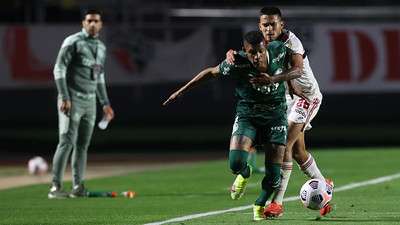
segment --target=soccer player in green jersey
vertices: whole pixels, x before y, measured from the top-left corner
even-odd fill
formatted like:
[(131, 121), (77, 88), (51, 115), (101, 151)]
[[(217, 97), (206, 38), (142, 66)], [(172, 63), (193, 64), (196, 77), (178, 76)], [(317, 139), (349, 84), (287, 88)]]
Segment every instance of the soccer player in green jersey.
[[(284, 211), (283, 204), (283, 198), (287, 188), (292, 169), (292, 156), (300, 167), (303, 172), (310, 178), (315, 178), (325, 180), (333, 187), (333, 182), (329, 179), (325, 179), (318, 167), (315, 160), (310, 153), (306, 150), (305, 141), (305, 131), (311, 129), (311, 121), (317, 114), (322, 101), (322, 95), (320, 91), (318, 83), (311, 68), (307, 54), (299, 38), (291, 31), (284, 29), (284, 21), (280, 9), (276, 7), (265, 7), (260, 10), (259, 23), (259, 30), (263, 33), (265, 40), (277, 40), (283, 42), (293, 53), (290, 62), (293, 65), (301, 68), (302, 72), (300, 77), (290, 81), (290, 84), (296, 96), (291, 96), (287, 93), (286, 97), (288, 105), (288, 120), (289, 126), (288, 130), (287, 147), (284, 158), (282, 169), (282, 181), (280, 187), (273, 197), (271, 203), (265, 208), (264, 213), (266, 217), (278, 217), (282, 216)], [(327, 203), (320, 211), (320, 215), (324, 216), (332, 211), (333, 207)], [(234, 63), (234, 58), (233, 49), (227, 53), (227, 59), (230, 63)]]
[(285, 90), (284, 81), (300, 77), (300, 72), (295, 68), (285, 73), (290, 53), (283, 43), (278, 41), (268, 43), (266, 48), (262, 33), (258, 31), (252, 31), (245, 34), (243, 44), (243, 50), (236, 55), (235, 65), (229, 63), (225, 60), (217, 66), (204, 69), (185, 85), (171, 95), (162, 105), (166, 105), (175, 100), (189, 90), (204, 81), (222, 76), (234, 79), (237, 83), (235, 92), (237, 97), (236, 116), (230, 142), (229, 162), (231, 171), (237, 175), (231, 189), (231, 199), (238, 199), (242, 196), (251, 173), (251, 169), (247, 163), (248, 153), (257, 135), (263, 144), (267, 146), (266, 157), (266, 172), (262, 182), (262, 191), (255, 204), (259, 206), (264, 205), (267, 200), (280, 183), (280, 172), (287, 136), (287, 126)]
[[(59, 51), (54, 70), (54, 77), (58, 92), (59, 141), (53, 160), (52, 177), (52, 186), (48, 194), (48, 198), (82, 197), (86, 195), (86, 190), (84, 186), (84, 176), (87, 160), (87, 151), (90, 143), (96, 116), (96, 96), (103, 107), (104, 117), (109, 121), (114, 118), (114, 113), (107, 95), (105, 81), (104, 66), (106, 54), (106, 47), (98, 38), (102, 25), (101, 15), (100, 11), (94, 10), (87, 10), (82, 21), (83, 30), (68, 37), (64, 41)], [(62, 183), (65, 169), (71, 150), (72, 156), (71, 161), (73, 190), (68, 194), (62, 190)]]

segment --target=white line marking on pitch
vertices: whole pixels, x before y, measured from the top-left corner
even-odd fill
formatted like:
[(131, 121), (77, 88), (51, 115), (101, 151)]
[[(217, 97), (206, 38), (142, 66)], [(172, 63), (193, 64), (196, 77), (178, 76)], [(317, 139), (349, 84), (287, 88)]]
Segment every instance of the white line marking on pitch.
[[(144, 224), (145, 225), (160, 225), (175, 222), (180, 222), (193, 219), (198, 218), (215, 215), (222, 214), (230, 212), (234, 212), (246, 210), (252, 208), (252, 205), (248, 205), (246, 206), (236, 207), (234, 208), (223, 210), (214, 211), (190, 215), (174, 218), (167, 220), (163, 221)], [(400, 178), (400, 173), (396, 173), (396, 174), (386, 176), (373, 179), (355, 183), (351, 183), (334, 189), (334, 192), (339, 192), (361, 187), (366, 186), (377, 184), (389, 181)], [(297, 196), (292, 196), (284, 199), (285, 202), (294, 201), (300, 198)]]

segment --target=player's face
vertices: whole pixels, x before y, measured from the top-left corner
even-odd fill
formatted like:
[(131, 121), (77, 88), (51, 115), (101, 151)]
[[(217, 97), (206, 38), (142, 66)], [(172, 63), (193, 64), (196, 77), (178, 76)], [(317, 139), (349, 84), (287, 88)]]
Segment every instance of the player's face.
[(252, 45), (246, 42), (244, 42), (244, 50), (246, 54), (248, 59), (251, 61), (254, 66), (263, 71), (264, 71), (265, 64), (266, 56), (266, 50), (265, 45), (262, 41), (261, 43), (256, 45)]
[(279, 37), (282, 32), (282, 31), (284, 24), (280, 17), (277, 15), (261, 15), (259, 19), (259, 28), (263, 35), (266, 41), (271, 41), (275, 40)]
[(102, 27), (102, 25), (101, 16), (98, 14), (87, 14), (82, 22), (82, 25), (83, 27), (89, 35), (93, 37), (98, 35)]

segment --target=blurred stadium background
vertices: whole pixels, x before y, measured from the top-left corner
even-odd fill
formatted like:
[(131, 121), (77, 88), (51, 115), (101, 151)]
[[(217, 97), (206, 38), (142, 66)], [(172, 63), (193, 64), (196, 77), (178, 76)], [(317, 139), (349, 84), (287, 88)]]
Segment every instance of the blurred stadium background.
[(400, 92), (400, 2), (393, 0), (324, 1), (306, 0), (301, 1), (277, 0), (264, 1), (256, 0), (245, 1), (231, 0), (159, 0), (15, 0), (0, 2), (0, 93), (2, 106), (0, 112), (0, 150), (3, 160), (39, 155), (51, 159), (58, 140), (57, 131), (56, 92), (52, 72), (55, 58), (62, 41), (67, 35), (80, 30), (80, 14), (86, 8), (95, 7), (104, 11), (105, 26), (101, 35), (108, 48), (106, 72), (109, 95), (117, 116), (106, 132), (96, 129), (89, 153), (140, 153), (152, 151), (183, 152), (189, 150), (206, 149), (211, 152), (227, 150), (234, 113), (233, 84), (222, 80), (211, 82), (185, 96), (182, 100), (166, 108), (161, 107), (162, 102), (173, 91), (206, 66), (218, 64), (225, 56), (225, 52), (231, 48), (238, 49), (241, 45), (241, 37), (244, 31), (257, 28), (258, 10), (267, 4), (280, 6), (288, 28), (299, 36), (308, 52), (311, 64), (324, 96), (323, 103), (318, 115), (313, 122), (314, 129), (307, 134), (309, 147), (382, 146), (400, 146), (399, 131), (400, 120), (396, 117), (400, 114), (398, 103)]

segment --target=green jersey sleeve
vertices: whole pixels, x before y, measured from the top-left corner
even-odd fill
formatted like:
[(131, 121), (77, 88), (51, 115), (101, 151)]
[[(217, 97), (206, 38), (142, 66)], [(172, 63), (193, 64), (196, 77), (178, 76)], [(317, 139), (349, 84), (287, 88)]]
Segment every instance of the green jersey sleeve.
[(107, 94), (105, 80), (104, 72), (100, 74), (98, 79), (97, 82), (97, 96), (101, 105), (110, 105), (110, 102)]
[(64, 100), (69, 100), (70, 98), (68, 91), (66, 79), (68, 67), (72, 60), (74, 51), (74, 44), (73, 39), (72, 41), (70, 37), (65, 39), (58, 54), (53, 72), (55, 81), (57, 88), (59, 96)]
[(225, 60), (219, 64), (219, 70), (221, 75), (224, 76), (230, 76), (232, 73), (234, 69), (234, 65), (232, 64), (230, 64), (226, 61), (228, 60)]

